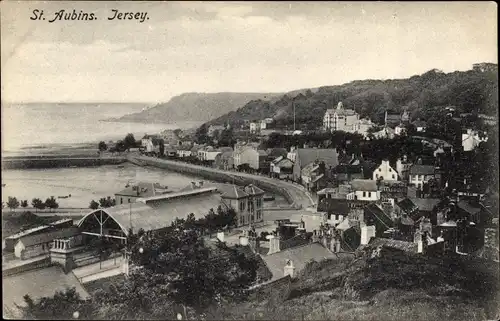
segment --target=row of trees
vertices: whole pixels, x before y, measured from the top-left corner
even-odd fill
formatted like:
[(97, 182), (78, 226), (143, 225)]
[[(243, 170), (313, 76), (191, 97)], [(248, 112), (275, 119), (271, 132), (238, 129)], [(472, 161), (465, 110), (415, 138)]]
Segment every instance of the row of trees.
[[(204, 313), (213, 307), (245, 299), (247, 293), (246, 289), (256, 281), (258, 264), (255, 258), (244, 254), (238, 247), (230, 248), (222, 243), (209, 247), (202, 236), (200, 221), (191, 214), (185, 219), (180, 219), (171, 224), (173, 228), (158, 232), (145, 232), (141, 230), (135, 234), (130, 231), (127, 243), (127, 250), (130, 254), (131, 262), (141, 269), (131, 269), (129, 277), (121, 282), (110, 285), (108, 290), (101, 289), (96, 291), (91, 299), (87, 301), (82, 300), (74, 289), (58, 292), (52, 297), (47, 297), (35, 302), (31, 297), (25, 296), (24, 317), (32, 319), (69, 319), (77, 317), (81, 319), (176, 319), (179, 312), (184, 320), (202, 318)], [(205, 219), (212, 218), (219, 225), (229, 223), (231, 214), (224, 214), (223, 209), (209, 212)], [(219, 214), (222, 218), (216, 219)]]
[(138, 147), (141, 144), (135, 139), (134, 134), (131, 133), (127, 134), (123, 140), (118, 140), (115, 146), (110, 148), (109, 147), (103, 140), (98, 143), (98, 147), (99, 151), (105, 151), (109, 149), (110, 152), (123, 152), (132, 148)]
[[(43, 210), (47, 208), (51, 210), (56, 209), (60, 206), (59, 205), (53, 195), (49, 198), (47, 198), (45, 202), (38, 198), (33, 198), (31, 202), (32, 207), (36, 209), (37, 210)], [(23, 200), (19, 201), (16, 197), (10, 197), (9, 195), (6, 205), (9, 209), (14, 210), (18, 208), (20, 205), (23, 209), (28, 207), (28, 200)], [(3, 208), (4, 204), (2, 201), (2, 206)]]
[(90, 205), (89, 203), (89, 208), (94, 210), (100, 208), (98, 207), (105, 208), (111, 207), (116, 205), (116, 199), (112, 198), (109, 196), (105, 198), (104, 197), (99, 199), (99, 200), (97, 203), (95, 200), (91, 200)]

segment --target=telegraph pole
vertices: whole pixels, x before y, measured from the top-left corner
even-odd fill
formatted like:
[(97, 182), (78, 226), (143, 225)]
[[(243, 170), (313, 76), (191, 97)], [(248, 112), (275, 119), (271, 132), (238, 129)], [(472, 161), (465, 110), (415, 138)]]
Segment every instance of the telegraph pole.
[(296, 117), (295, 108), (294, 99), (292, 99), (292, 103), (294, 116), (294, 132), (296, 129)]

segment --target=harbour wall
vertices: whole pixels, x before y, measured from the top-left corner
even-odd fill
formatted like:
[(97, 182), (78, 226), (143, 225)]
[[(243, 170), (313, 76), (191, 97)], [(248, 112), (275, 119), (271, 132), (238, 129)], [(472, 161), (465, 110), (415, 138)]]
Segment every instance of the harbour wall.
[(169, 160), (145, 157), (128, 157), (128, 161), (136, 165), (143, 166), (152, 166), (193, 176), (202, 177), (209, 180), (218, 182), (238, 185), (242, 186), (252, 184), (270, 193), (281, 195), (286, 199), (289, 204), (295, 205), (295, 200), (289, 191), (285, 188), (279, 185), (279, 181), (273, 182), (271, 178), (255, 176), (250, 178), (242, 175), (236, 172), (229, 172), (207, 167)]
[(56, 156), (58, 157), (50, 156), (25, 156), (21, 157), (8, 157), (2, 159), (2, 169), (22, 169), (53, 168), (76, 167), (89, 167), (105, 165), (115, 165), (123, 163), (127, 161), (125, 157), (73, 157)]

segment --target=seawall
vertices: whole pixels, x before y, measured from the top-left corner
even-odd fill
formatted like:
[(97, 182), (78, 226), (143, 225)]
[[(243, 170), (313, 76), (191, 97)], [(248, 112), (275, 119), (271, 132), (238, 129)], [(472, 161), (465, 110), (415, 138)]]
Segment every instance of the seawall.
[(10, 157), (2, 158), (2, 168), (5, 169), (49, 168), (72, 167), (88, 167), (106, 165), (114, 165), (123, 163), (127, 161), (125, 157), (83, 157), (73, 156), (69, 157), (59, 156), (42, 156)]
[(229, 172), (207, 167), (176, 161), (146, 157), (137, 157), (129, 156), (128, 161), (136, 165), (143, 166), (152, 166), (189, 175), (201, 177), (205, 178), (209, 180), (224, 183), (233, 183), (240, 186), (245, 185), (252, 184), (268, 192), (281, 195), (286, 199), (289, 204), (296, 204), (295, 200), (292, 194), (285, 188), (279, 185), (280, 181), (276, 181), (270, 178), (256, 176), (248, 177), (237, 172)]

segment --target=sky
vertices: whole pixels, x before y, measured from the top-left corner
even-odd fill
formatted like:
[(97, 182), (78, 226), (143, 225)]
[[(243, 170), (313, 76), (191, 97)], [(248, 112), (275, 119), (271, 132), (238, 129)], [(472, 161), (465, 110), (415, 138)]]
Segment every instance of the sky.
[[(1, 23), (1, 77), (2, 101), (18, 102), (161, 102), (185, 92), (283, 92), (298, 89), (341, 84), (354, 80), (406, 78), (436, 68), (446, 72), (471, 69), (473, 62), (497, 62), (497, 7), (495, 2), (308, 2), (71, 2), (1, 1), (0, 5)], [(59, 10), (73, 11), (95, 13), (97, 21), (50, 21)], [(113, 14), (113, 9), (123, 12), (147, 12), (149, 20), (108, 20)], [(44, 11), (45, 20), (30, 20), (35, 9)]]

